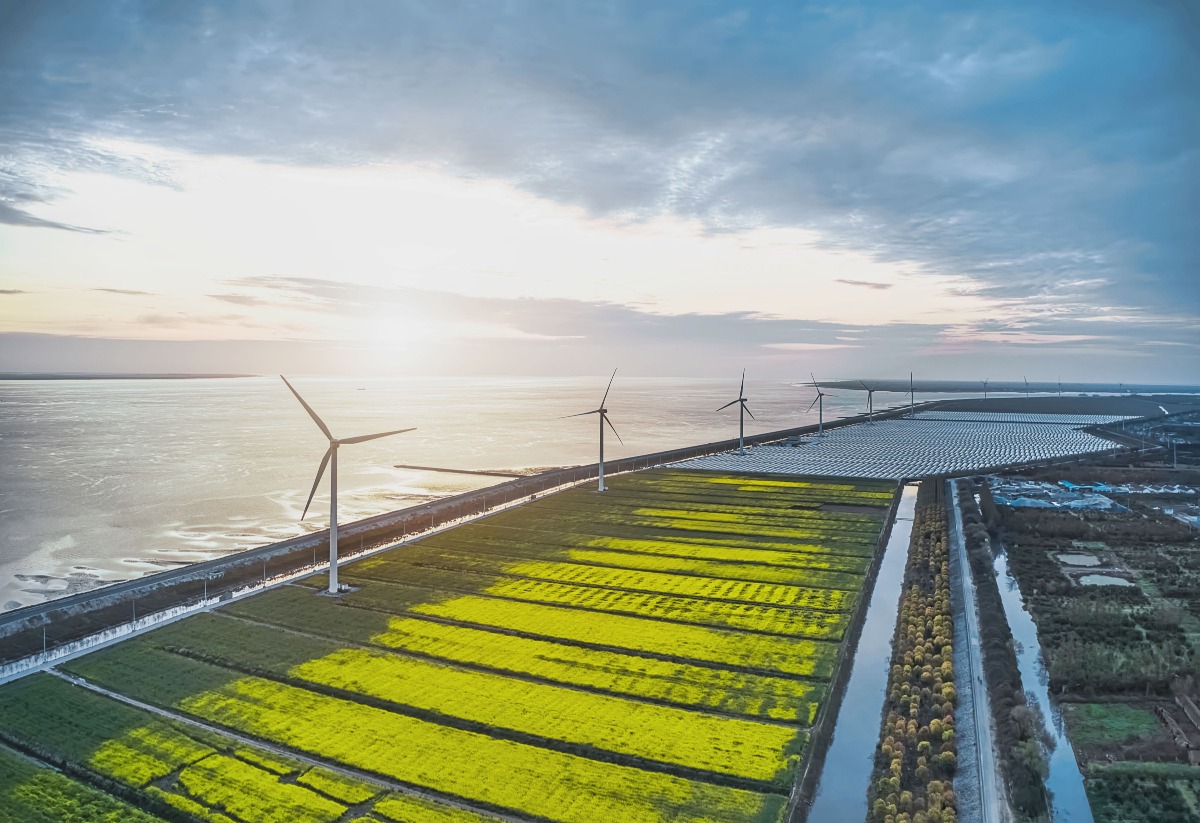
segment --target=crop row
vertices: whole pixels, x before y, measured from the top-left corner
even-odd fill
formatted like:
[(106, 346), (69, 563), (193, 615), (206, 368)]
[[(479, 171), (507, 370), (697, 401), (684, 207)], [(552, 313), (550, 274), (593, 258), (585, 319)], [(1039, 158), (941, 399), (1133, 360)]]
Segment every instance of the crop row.
[(263, 622), (337, 640), (366, 643), (424, 657), (657, 702), (730, 714), (810, 724), (825, 690), (819, 682), (755, 674), (591, 648), (409, 617), (389, 617), (315, 598), (291, 587), (230, 606), (226, 610)]
[[(577, 493), (571, 493), (562, 498), (547, 500), (547, 519), (551, 521), (575, 521), (595, 523), (610, 522), (618, 510), (622, 517), (631, 516), (654, 520), (691, 519), (711, 522), (716, 529), (737, 531), (744, 527), (765, 526), (801, 529), (830, 536), (870, 533), (878, 528), (882, 517), (808, 508), (764, 508), (750, 505), (734, 506), (726, 504), (704, 505), (682, 500), (648, 500), (643, 497), (630, 496), (624, 500), (616, 495), (612, 504), (583, 499), (572, 499)], [(506, 514), (499, 519), (509, 524), (523, 519)], [(613, 506), (623, 502), (630, 504), (619, 510)]]
[(177, 650), (244, 673), (273, 675), (300, 687), (318, 686), (368, 698), (427, 716), (452, 718), (471, 726), (559, 743), (558, 748), (608, 753), (764, 783), (786, 781), (796, 754), (802, 749), (806, 737), (794, 728), (614, 697), (380, 651), (339, 648), (336, 643), (304, 638), (280, 638), (277, 629), (245, 624), (233, 631), (230, 622), (210, 617), (167, 628), (150, 637), (127, 644), (113, 655), (139, 654), (138, 645)]
[(66, 820), (75, 823), (159, 823), (160, 819), (51, 769), (39, 766), (28, 760), (0, 747), (0, 823), (61, 823)]
[[(836, 641), (841, 638), (848, 618), (844, 612), (761, 606), (665, 595), (568, 585), (524, 579), (500, 581), (486, 587), (482, 597), (521, 601), (525, 603), (554, 606), (724, 629)], [(363, 588), (348, 597), (351, 603), (392, 610), (397, 598), (416, 603), (407, 609), (428, 614), (427, 607), (435, 601), (446, 602), (445, 589), (431, 591), (427, 597), (419, 598), (408, 584), (391, 582), (408, 574), (419, 584), (429, 582), (430, 570), (417, 567), (382, 570), (376, 568), (360, 573), (356, 567), (351, 567), (342, 575), (346, 581), (363, 583)], [(463, 593), (482, 588), (473, 585), (475, 577), (468, 573), (458, 573), (453, 579), (435, 581), (457, 587)], [(831, 590), (831, 594), (847, 594)]]
[(766, 672), (828, 679), (838, 652), (837, 643), (825, 641), (731, 631), (704, 626), (679, 624), (627, 616), (485, 597), (468, 596), (440, 603), (429, 603), (414, 607), (416, 613), (483, 627), (491, 627), (540, 637), (657, 655), (672, 659), (706, 662)]
[(829, 582), (848, 581), (855, 589), (867, 564), (862, 558), (797, 553), (779, 558), (792, 561), (782, 568), (758, 558), (723, 557), (716, 559), (694, 558), (655, 551), (604, 550), (537, 543), (525, 540), (500, 543), (496, 541), (472, 539), (467, 529), (446, 533), (451, 538), (438, 541), (420, 541), (395, 556), (409, 562), (431, 562), (444, 558), (473, 558), (479, 562), (564, 561), (586, 565), (759, 582), (788, 584), (815, 583), (823, 575), (831, 575)]
[(936, 481), (924, 483), (919, 494), (894, 640), (881, 735), (869, 797), (871, 823), (896, 823), (902, 819), (922, 823), (954, 823), (957, 809), (951, 785), (956, 766), (956, 750), (954, 716), (957, 698), (954, 686), (953, 628), (949, 586), (949, 541), (945, 508)]
[(133, 697), (187, 713), (192, 717), (330, 762), (499, 809), (562, 823), (592, 823), (597, 820), (618, 819), (632, 823), (775, 820), (783, 810), (784, 797), (721, 786), (578, 756), (435, 723), (257, 677), (236, 676), (227, 669), (143, 646), (130, 655), (107, 650), (69, 664), (77, 674)]
[[(529, 578), (544, 581), (701, 598), (804, 608), (839, 610), (845, 607), (846, 592), (857, 592), (863, 576), (810, 570), (804, 574), (804, 585), (755, 582), (736, 579), (582, 564), (545, 561), (505, 561), (494, 558), (440, 551), (436, 556), (399, 550), (388, 554), (361, 561), (353, 566), (356, 573), (409, 583), (413, 566), (512, 578)], [(432, 581), (444, 579), (433, 572)]]
[[(378, 799), (376, 811), (386, 817), (387, 809), (410, 802), (404, 795), (385, 794), (378, 786), (237, 742), (217, 733), (169, 721), (48, 675), (38, 675), (7, 687), (0, 695), (0, 738), (95, 784), (108, 794), (49, 771), (23, 768), (0, 748), (0, 788), (0, 800), (0, 821), (79, 821), (83, 823), (148, 823), (161, 818), (219, 823), (270, 823), (281, 820), (300, 823), (330, 823), (343, 817), (349, 808)], [(427, 821), (454, 820), (457, 808), (422, 799)], [(111, 797), (114, 793), (155, 814), (144, 812)], [(477, 815), (463, 820), (491, 820)]]

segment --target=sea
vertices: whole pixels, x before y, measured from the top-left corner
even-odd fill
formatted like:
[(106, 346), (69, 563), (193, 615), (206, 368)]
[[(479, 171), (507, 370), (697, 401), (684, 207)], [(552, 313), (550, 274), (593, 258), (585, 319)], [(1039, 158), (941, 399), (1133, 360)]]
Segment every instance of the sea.
[[(307, 517), (300, 516), (328, 442), (278, 377), (202, 379), (0, 380), (0, 612), (322, 529), (328, 527), (328, 474), (322, 481)], [(343, 523), (503, 481), (499, 478), (404, 469), (398, 465), (521, 472), (597, 461), (597, 416), (566, 417), (598, 407), (608, 376), (577, 378), (296, 378), (292, 382), (338, 438), (411, 427), (417, 430), (339, 450), (339, 522)], [(606, 404), (620, 439), (605, 437), (606, 458), (619, 458), (737, 436), (738, 408), (716, 409), (737, 396), (737, 380), (630, 378), (617, 376)], [(817, 422), (813, 389), (798, 382), (747, 382), (746, 393), (754, 419), (746, 418), (747, 435)], [(842, 392), (825, 399), (825, 420), (865, 411), (865, 392)], [(903, 395), (876, 392), (875, 409), (908, 401)]]

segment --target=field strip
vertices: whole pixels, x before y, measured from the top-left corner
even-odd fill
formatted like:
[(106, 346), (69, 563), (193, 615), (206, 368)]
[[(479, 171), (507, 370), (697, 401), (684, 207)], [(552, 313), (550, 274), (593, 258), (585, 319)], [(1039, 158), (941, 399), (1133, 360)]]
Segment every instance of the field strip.
[[(624, 821), (662, 821), (664, 804), (679, 821), (741, 821), (776, 817), (786, 803), (786, 795), (747, 790), (560, 752), (426, 721), (256, 677), (240, 677), (210, 664), (173, 656), (168, 670), (156, 655), (146, 653), (118, 658), (111, 655), (75, 665), (76, 672), (99, 684), (176, 709), (240, 733), (417, 786), (465, 798), (469, 802), (568, 823), (587, 823), (609, 819), (615, 802)], [(522, 780), (501, 779), (515, 770)]]
[[(515, 579), (511, 581), (494, 584), (478, 594), (471, 593), (479, 590), (464, 586), (457, 590), (462, 596), (533, 605), (552, 606), (597, 614), (614, 615), (684, 626), (697, 626), (781, 637), (818, 639), (838, 642), (849, 619), (848, 609), (826, 610), (740, 604), (733, 610), (728, 602), (679, 596)], [(387, 590), (416, 589), (434, 593), (447, 590), (400, 583), (376, 574), (361, 574), (351, 569), (341, 575), (348, 582), (372, 583), (346, 596), (352, 602), (388, 606)], [(429, 614), (428, 605), (413, 607), (414, 611)]]
[[(297, 672), (282, 674), (218, 655), (163, 649), (163, 654), (171, 654), (239, 674), (429, 723), (550, 751), (711, 783), (731, 786), (757, 792), (783, 793), (791, 783), (795, 760), (808, 741), (803, 729), (744, 718), (719, 717), (682, 708), (643, 703), (632, 707), (628, 717), (617, 724), (632, 727), (613, 729), (613, 739), (645, 744), (637, 750), (530, 730), (510, 721), (504, 724), (464, 712), (449, 713), (444, 704), (454, 702), (455, 693), (443, 695), (438, 708), (426, 708), (392, 695), (378, 685), (380, 666), (373, 666), (368, 654), (354, 649), (297, 667)], [(558, 685), (545, 685), (519, 681), (533, 688), (526, 691), (543, 692), (538, 713), (525, 713), (524, 722), (534, 725), (551, 726), (562, 700), (543, 694), (548, 691), (571, 692), (584, 697), (582, 710), (590, 710), (588, 731), (600, 725), (603, 717), (616, 718), (614, 711), (603, 712), (600, 703), (631, 702), (619, 697), (603, 696)], [(757, 739), (749, 727), (735, 745), (721, 748), (713, 733), (714, 723), (768, 728), (777, 733), (769, 743)], [(698, 729), (671, 728), (659, 714), (695, 715), (691, 725), (709, 725), (708, 736), (695, 733)], [(500, 715), (505, 708), (499, 688), (474, 707)], [(664, 740), (687, 739), (689, 748), (685, 751), (651, 752)], [(789, 762), (767, 762), (769, 751), (787, 751)], [(688, 765), (685, 756), (700, 757), (711, 748), (713, 754), (700, 765)], [(662, 734), (639, 739), (633, 732), (650, 727)], [(576, 724), (557, 723), (570, 734), (578, 731)], [(430, 668), (449, 668), (446, 664), (417, 661)], [(737, 750), (747, 741), (755, 747), (750, 753)], [(339, 674), (338, 668), (355, 667), (353, 674)], [(374, 663), (385, 662), (384, 653), (376, 652)], [(486, 672), (485, 677), (500, 680), (505, 676)], [(636, 711), (640, 707), (651, 709), (651, 716)], [(364, 681), (375, 674), (375, 685)]]
[(654, 572), (757, 583), (773, 583), (799, 586), (805, 573), (839, 574), (861, 581), (868, 563), (860, 559), (830, 561), (829, 557), (797, 555), (795, 563), (782, 567), (766, 562), (757, 562), (729, 557), (715, 559), (684, 557), (646, 551), (559, 546), (498, 544), (461, 538), (437, 544), (427, 543), (411, 545), (388, 561), (411, 563), (432, 562), (431, 558), (450, 557), (456, 562), (482, 555), (476, 562), (487, 563), (556, 562), (582, 566)]
[(494, 550), (499, 545), (531, 546), (530, 551), (614, 548), (624, 544), (644, 547), (623, 549), (634, 553), (737, 562), (765, 565), (782, 565), (804, 568), (811, 562), (840, 562), (852, 564), (854, 569), (867, 567), (870, 558), (859, 552), (830, 552), (829, 547), (815, 544), (738, 544), (737, 540), (719, 541), (700, 540), (693, 537), (669, 534), (659, 538), (569, 534), (490, 523), (476, 525), (469, 531), (447, 532), (407, 546), (453, 547), (466, 545)]
[(186, 714), (179, 713), (144, 702), (93, 683), (81, 677), (51, 668), (48, 673), (65, 681), (144, 712), (230, 739), (257, 749), (264, 749), (280, 756), (334, 772), (344, 777), (399, 793), (418, 796), (437, 803), (515, 823), (532, 823), (528, 819), (469, 805), (460, 799), (388, 779), (379, 775), (315, 757), (222, 727), (212, 726)]
[(863, 575), (808, 569), (803, 584), (744, 580), (696, 574), (682, 574), (651, 569), (632, 569), (549, 560), (526, 559), (515, 562), (473, 559), (468, 555), (448, 555), (444, 553), (431, 557), (405, 554), (385, 558), (372, 558), (355, 564), (351, 569), (362, 576), (373, 576), (365, 572), (374, 572), (383, 579), (404, 583), (414, 568), (431, 570), (436, 580), (440, 571), (482, 576), (538, 580), (545, 582), (640, 593), (660, 594), (721, 602), (731, 602), (749, 605), (842, 611), (837, 602), (860, 589)]
[[(636, 664), (661, 663), (666, 661), (617, 652), (597, 652), (583, 647), (563, 648), (565, 644), (461, 626), (435, 619), (412, 617), (411, 621), (473, 633), (492, 635), (512, 641), (501, 647), (513, 658), (512, 645), (533, 646), (528, 656), (544, 667), (554, 667), (559, 676), (553, 677), (517, 668), (510, 662), (507, 667), (479, 662), (470, 655), (440, 655), (377, 641), (363, 643), (335, 633), (321, 633), (319, 628), (304, 629), (236, 614), (218, 611), (211, 614), (215, 617), (283, 632), (300, 637), (323, 639), (366, 650), (383, 650), (397, 655), (446, 664), (484, 673), (501, 673), (533, 683), (564, 686), (600, 695), (616, 696), (641, 703), (689, 708), (734, 719), (750, 718), (798, 729), (809, 729), (817, 706), (816, 697), (824, 695), (821, 681), (748, 674), (726, 669), (710, 669), (693, 664), (667, 664), (675, 669), (686, 668), (727, 675), (720, 681), (729, 688), (732, 676), (774, 682), (787, 691), (783, 694), (767, 690), (746, 692), (746, 698), (760, 704), (773, 699), (793, 703), (798, 714), (785, 713), (782, 708), (765, 714), (733, 711), (718, 704), (683, 699), (677, 695), (691, 685), (693, 695), (703, 688), (686, 680), (662, 678), (667, 696), (652, 696), (627, 687), (622, 690), (612, 683), (606, 687), (587, 682), (581, 675), (591, 673), (602, 666), (574, 666), (572, 661), (557, 659), (570, 656), (571, 651), (580, 652), (582, 657), (628, 657), (637, 662), (626, 667), (636, 672)], [(644, 680), (650, 677), (644, 670), (639, 672), (639, 679)], [(583, 671), (572, 679), (575, 670)]]
[[(443, 603), (410, 608), (413, 613), (460, 625), (545, 639), (571, 642), (584, 647), (623, 652), (647, 652), (653, 657), (690, 663), (707, 663), (759, 673), (825, 678), (831, 664), (825, 659), (840, 641), (789, 637), (767, 633), (756, 633), (586, 609), (576, 609), (518, 600), (464, 595)], [(361, 600), (350, 604), (363, 610), (397, 616), (408, 614), (409, 610), (397, 612), (395, 602), (365, 603)], [(794, 658), (815, 655), (822, 649), (820, 669), (796, 665)], [(595, 642), (598, 637), (607, 638), (607, 643)], [(656, 630), (648, 635), (647, 628)]]
[[(607, 529), (606, 533), (564, 534), (562, 529), (543, 529), (521, 525), (506, 525), (502, 523), (475, 524), (470, 532), (474, 535), (487, 535), (491, 530), (525, 537), (533, 542), (545, 542), (557, 545), (587, 548), (595, 546), (597, 541), (612, 540), (646, 540), (662, 543), (681, 543), (685, 545), (788, 554), (842, 555), (840, 557), (871, 558), (862, 541), (842, 542), (782, 541), (775, 539), (729, 535), (709, 537), (695, 534), (681, 534), (669, 528), (647, 529)], [(533, 539), (527, 535), (538, 535), (539, 539)]]
[(565, 540), (576, 541), (565, 545), (587, 546), (591, 540), (611, 538), (649, 538), (667, 542), (678, 542), (734, 548), (773, 550), (788, 553), (801, 553), (846, 555), (858, 557), (870, 556), (862, 540), (831, 540), (815, 541), (810, 538), (767, 536), (714, 531), (707, 535), (691, 531), (681, 534), (679, 529), (672, 529), (668, 523), (635, 525), (627, 521), (614, 521), (606, 528), (588, 528), (589, 524), (575, 527), (567, 534), (562, 526), (510, 525), (500, 522), (473, 524), (471, 531), (473, 535), (483, 535), (493, 531), (526, 535), (544, 535), (547, 539), (533, 541), (560, 544)]
[[(664, 641), (656, 645), (643, 629), (644, 619), (611, 613), (564, 610), (554, 606), (496, 599), (496, 604), (515, 607), (530, 607), (521, 613), (506, 612), (488, 621), (474, 615), (472, 608), (453, 610), (472, 618), (447, 616), (447, 609), (438, 614), (408, 611), (382, 605), (374, 606), (344, 602), (337, 607), (364, 615), (379, 615), (400, 619), (416, 619), (437, 624), (602, 652), (619, 654), (722, 671), (731, 671), (759, 676), (824, 680), (828, 675), (791, 665), (790, 648), (794, 654), (814, 653), (812, 648), (837, 646), (835, 642), (802, 640), (658, 621)], [(706, 650), (705, 640), (712, 642), (714, 636), (721, 641), (711, 656), (699, 653)], [(233, 614), (244, 615), (251, 603), (228, 605)], [(597, 642), (597, 637), (626, 639), (627, 645)], [(691, 651), (690, 655), (678, 653), (680, 648)], [(537, 618), (549, 618), (541, 624)]]

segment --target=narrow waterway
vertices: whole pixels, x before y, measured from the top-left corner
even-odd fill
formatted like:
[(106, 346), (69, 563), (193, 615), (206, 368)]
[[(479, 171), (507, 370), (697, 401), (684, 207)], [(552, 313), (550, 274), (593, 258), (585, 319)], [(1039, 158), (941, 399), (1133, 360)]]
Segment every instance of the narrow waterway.
[(1026, 608), (1017, 582), (1010, 572), (1006, 553), (1001, 549), (994, 561), (994, 568), (1005, 613), (1014, 641), (1023, 687), (1028, 698), (1036, 703), (1046, 721), (1048, 736), (1053, 748), (1046, 753), (1049, 769), (1046, 785), (1052, 794), (1051, 809), (1054, 823), (1092, 823), (1093, 819), (1083, 785), (1083, 780), (1066, 733), (1064, 720), (1061, 713), (1051, 702), (1046, 671), (1034, 621)]
[(867, 794), (879, 732), (901, 589), (913, 524), (918, 486), (914, 484), (904, 488), (870, 600), (845, 692), (816, 792), (806, 819), (814, 823), (862, 823), (867, 813)]

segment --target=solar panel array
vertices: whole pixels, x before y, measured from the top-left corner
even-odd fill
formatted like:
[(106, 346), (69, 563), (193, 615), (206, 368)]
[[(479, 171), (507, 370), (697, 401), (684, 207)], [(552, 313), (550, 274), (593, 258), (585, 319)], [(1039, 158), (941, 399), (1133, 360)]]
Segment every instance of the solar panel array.
[(955, 412), (951, 411), (917, 412), (916, 419), (929, 420), (986, 422), (1059, 424), (1082, 426), (1106, 424), (1134, 418), (1126, 415), (1090, 415), (1030, 413)]
[(679, 462), (676, 467), (709, 470), (891, 479), (982, 471), (1007, 465), (1114, 449), (1116, 444), (1069, 426), (1045, 423), (919, 419), (899, 419), (857, 424), (828, 430), (823, 437), (809, 436), (796, 446), (760, 446), (747, 450), (745, 456), (730, 452)]

